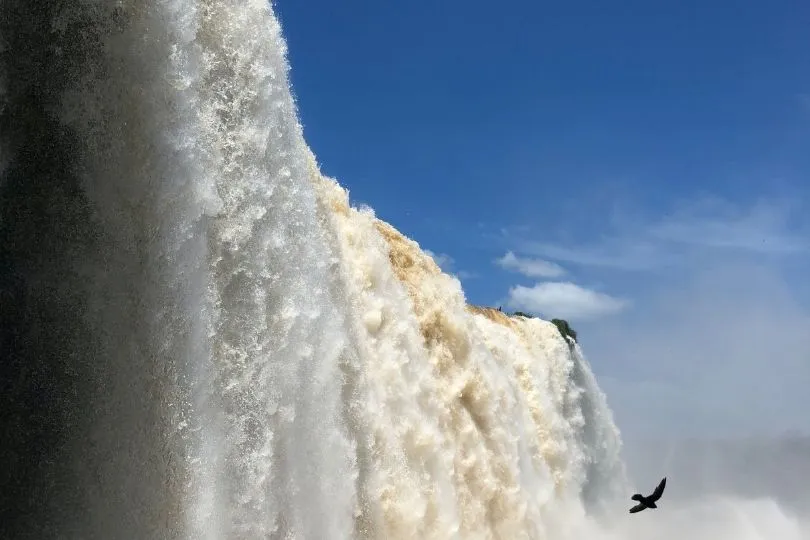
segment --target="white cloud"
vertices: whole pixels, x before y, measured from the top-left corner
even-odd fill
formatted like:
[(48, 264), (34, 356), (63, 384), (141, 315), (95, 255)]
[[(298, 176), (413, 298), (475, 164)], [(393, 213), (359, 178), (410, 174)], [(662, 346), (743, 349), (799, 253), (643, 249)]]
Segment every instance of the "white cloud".
[(516, 256), (511, 250), (502, 257), (495, 261), (498, 265), (507, 270), (515, 271), (528, 277), (537, 277), (552, 278), (561, 276), (565, 274), (565, 270), (558, 264), (540, 259), (522, 258)]
[(670, 266), (689, 264), (687, 256), (700, 250), (720, 256), (730, 254), (784, 256), (805, 253), (810, 249), (807, 232), (807, 223), (793, 223), (792, 218), (804, 215), (797, 211), (797, 205), (778, 200), (760, 200), (746, 208), (718, 198), (702, 198), (684, 204), (664, 218), (645, 222), (639, 220), (622, 222), (622, 226), (595, 243), (585, 244), (555, 244), (528, 239), (522, 234), (517, 238), (510, 238), (511, 243), (527, 253), (549, 259), (583, 266), (607, 268), (628, 271), (647, 271)]
[(677, 262), (677, 258), (671, 254), (663, 251), (656, 244), (629, 237), (618, 237), (599, 244), (583, 245), (571, 245), (567, 246), (527, 241), (518, 242), (522, 249), (528, 252), (560, 261), (586, 266), (608, 268), (629, 271), (645, 271)]
[(650, 232), (653, 237), (666, 241), (710, 247), (742, 250), (757, 253), (786, 254), (801, 252), (808, 248), (806, 239), (789, 231), (788, 221), (790, 217), (791, 205), (780, 203), (776, 201), (760, 201), (748, 209), (743, 210), (720, 200), (712, 199), (704, 199), (688, 206), (675, 215), (667, 218), (653, 225)]
[(584, 288), (569, 282), (547, 282), (539, 283), (532, 287), (518, 286), (512, 287), (509, 292), (508, 305), (513, 308), (540, 313), (547, 317), (554, 317), (575, 320), (590, 319), (616, 313), (623, 310), (628, 305), (627, 301), (613, 297), (603, 293)]

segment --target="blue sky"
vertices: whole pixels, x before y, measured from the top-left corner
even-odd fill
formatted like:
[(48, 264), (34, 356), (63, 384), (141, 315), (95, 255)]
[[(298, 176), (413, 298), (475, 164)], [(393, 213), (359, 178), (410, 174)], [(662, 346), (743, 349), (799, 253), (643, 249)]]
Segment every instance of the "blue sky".
[[(644, 434), (659, 430), (709, 431), (721, 425), (733, 432), (798, 429), (810, 431), (806, 386), (810, 385), (810, 256), (810, 61), (809, 48), (810, 6), (807, 2), (691, 1), (605, 3), (593, 1), (550, 3), (509, 0), (499, 3), (453, 0), (398, 3), (313, 0), (275, 3), (290, 50), (293, 84), (306, 136), (325, 172), (349, 189), (354, 203), (364, 203), (425, 248), (461, 279), (469, 301), (565, 317), (573, 322), (621, 424)], [(648, 412), (639, 412), (638, 400), (646, 400)]]

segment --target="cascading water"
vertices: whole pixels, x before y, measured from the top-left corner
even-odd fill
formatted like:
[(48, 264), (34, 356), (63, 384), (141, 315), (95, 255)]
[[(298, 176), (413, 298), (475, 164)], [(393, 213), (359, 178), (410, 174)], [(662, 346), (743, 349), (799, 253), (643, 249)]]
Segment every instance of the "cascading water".
[(641, 531), (597, 524), (628, 494), (617, 428), (579, 347), (566, 341), (552, 324), (467, 305), (458, 281), (443, 273), (417, 246), (368, 210), (350, 208), (346, 191), (321, 175), (303, 137), (289, 89), (284, 41), (271, 7), (263, 0), (4, 1), (0, 7), (0, 273), (3, 435), (0, 538), (153, 539), (287, 538), (304, 539), (497, 539), (640, 538)]
[[(371, 447), (363, 453), (371, 456), (364, 487), (378, 538), (564, 538), (576, 531), (576, 519), (566, 523), (559, 512), (581, 512), (580, 491), (596, 486), (585, 466), (588, 451), (581, 443), (586, 440), (608, 450), (605, 458), (588, 466), (604, 471), (613, 486), (623, 485), (623, 469), (618, 455), (619, 438), (603, 400), (591, 398), (575, 383), (574, 370), (589, 370), (550, 322), (507, 317), (496, 310), (467, 306), (458, 281), (441, 272), (430, 257), (387, 224), (376, 219), (370, 209), (350, 209), (347, 194), (335, 182), (319, 177), (313, 165), (313, 178), (324, 213), (328, 215), (339, 251), (344, 284), (362, 370), (360, 421), (369, 434)], [(608, 427), (584, 425), (581, 419), (589, 415)]]

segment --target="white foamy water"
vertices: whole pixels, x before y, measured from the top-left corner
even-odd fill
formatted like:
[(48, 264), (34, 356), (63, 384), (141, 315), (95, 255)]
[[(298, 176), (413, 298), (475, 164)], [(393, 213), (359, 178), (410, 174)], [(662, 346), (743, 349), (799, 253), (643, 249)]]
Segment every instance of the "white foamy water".
[[(21, 250), (9, 256), (15, 268), (30, 268), (27, 286), (43, 292), (42, 307), (64, 298), (52, 319), (31, 316), (39, 307), (20, 307), (20, 320), (60, 339), (45, 351), (17, 344), (14, 355), (55, 374), (54, 388), (71, 386), (52, 413), (60, 437), (42, 447), (40, 464), (22, 475), (37, 488), (14, 488), (43, 503), (12, 523), (41, 538), (331, 539), (716, 539), (803, 538), (798, 522), (770, 501), (717, 500), (675, 505), (629, 517), (633, 487), (625, 475), (618, 429), (582, 351), (547, 321), (507, 316), (496, 310), (468, 305), (458, 280), (443, 273), (417, 245), (365, 208), (352, 208), (345, 190), (321, 174), (303, 136), (288, 83), (285, 42), (270, 5), (260, 0), (103, 2), (78, 0), (27, 11), (22, 1), (3, 4), (2, 115), (9, 128), (0, 135), (4, 202), (27, 182), (43, 188), (29, 197), (46, 202), (30, 211), (53, 216), (54, 226), (32, 230), (66, 231), (34, 257)], [(3, 230), (4, 238), (23, 238), (26, 216)]]

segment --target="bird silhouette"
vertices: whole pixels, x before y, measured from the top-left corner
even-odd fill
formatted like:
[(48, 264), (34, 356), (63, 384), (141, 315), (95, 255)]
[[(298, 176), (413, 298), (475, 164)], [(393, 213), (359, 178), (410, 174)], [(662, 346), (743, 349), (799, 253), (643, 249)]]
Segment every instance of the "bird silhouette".
[(666, 485), (666, 476), (660, 482), (653, 492), (653, 493), (648, 496), (644, 496), (637, 493), (630, 498), (640, 503), (633, 507), (628, 511), (631, 513), (636, 513), (648, 508), (653, 509), (657, 508), (655, 503), (662, 495)]

